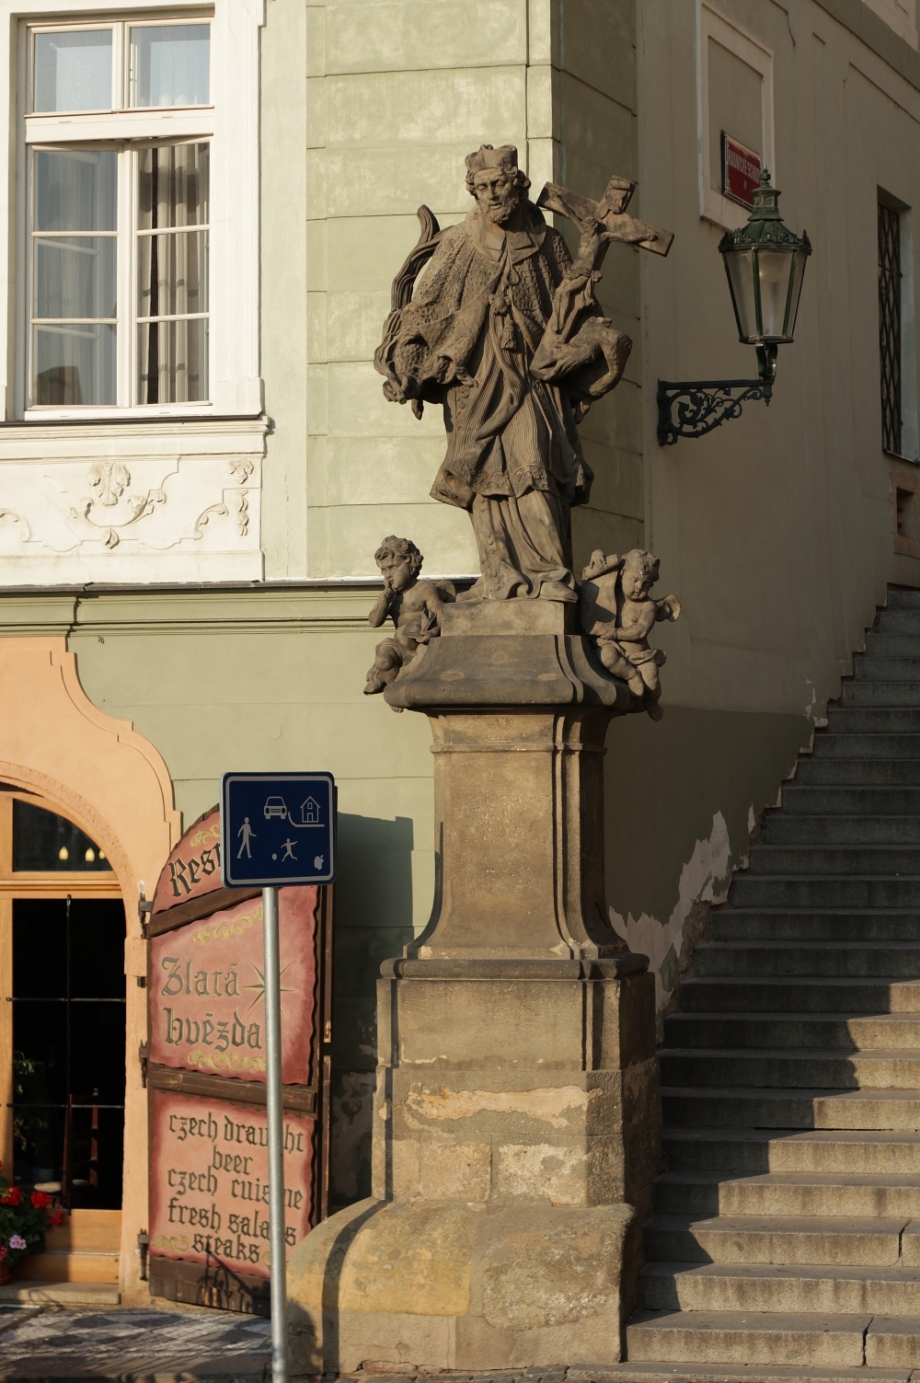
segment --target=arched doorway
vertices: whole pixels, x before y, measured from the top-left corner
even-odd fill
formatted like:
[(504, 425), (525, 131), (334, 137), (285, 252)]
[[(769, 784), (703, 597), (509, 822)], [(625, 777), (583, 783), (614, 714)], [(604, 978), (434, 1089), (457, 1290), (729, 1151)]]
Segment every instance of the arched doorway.
[[(10, 1156), (13, 1140), (13, 1028), (28, 999), (53, 1000), (71, 1015), (71, 1081), (60, 1077), (68, 1056), (58, 1023), (54, 1096), (43, 1103), (90, 1106), (70, 1114), (73, 1145), (66, 1162), (72, 1182), (73, 1205), (80, 1215), (116, 1216), (101, 1238), (97, 1227), (63, 1244), (48, 1242), (62, 1253), (86, 1249), (85, 1269), (96, 1268), (125, 1305), (149, 1300), (139, 1245), (147, 1226), (148, 1178), (148, 1127), (143, 1055), (147, 1038), (145, 902), (181, 829), (168, 771), (157, 749), (126, 722), (110, 717), (90, 703), (80, 686), (74, 657), (63, 638), (0, 638), (0, 810), (8, 812), (6, 856), (0, 863), (0, 934), (7, 938), (0, 946), (0, 1156)], [(83, 1061), (74, 1041), (80, 1027), (77, 999), (95, 1003), (94, 1037), (80, 1046), (108, 1045), (113, 1018), (99, 1028), (103, 999), (121, 1012), (120, 1035), (107, 1069)], [(51, 815), (53, 832), (41, 845), (38, 816), (19, 834), (40, 853), (17, 863), (52, 864), (52, 868), (13, 868), (15, 802)], [(44, 1154), (32, 1144), (18, 1152), (22, 1164), (65, 1182), (65, 1158), (59, 1129), (57, 1153), (50, 1127)], [(105, 976), (74, 973), (74, 954), (89, 931), (107, 938)], [(119, 1120), (124, 1151), (121, 1166), (120, 1239), (117, 1235), (118, 1177), (103, 1170), (115, 1143), (104, 1119)], [(71, 948), (70, 994), (65, 966), (50, 962), (51, 946), (67, 948), (68, 922)], [(46, 1253), (42, 1271), (55, 1274), (74, 1266)], [(112, 1094), (113, 1070), (121, 1062), (122, 1095)], [(114, 955), (119, 936), (121, 964), (117, 977)], [(26, 994), (29, 985), (59, 991)], [(87, 953), (89, 971), (100, 945)], [(97, 1254), (113, 1253), (112, 1261), (102, 1263)], [(49, 860), (49, 840), (58, 858)], [(104, 1113), (102, 1105), (124, 1106)], [(111, 1098), (102, 1099), (107, 1081)]]
[(120, 888), (103, 847), (41, 796), (0, 783), (0, 965), (9, 1002), (0, 1007), (1, 1080), (7, 1089), (0, 1116), (4, 1166), (24, 1192), (43, 1189), (68, 1213), (66, 1228), (50, 1235), (47, 1254), (24, 1262), (19, 1277), (43, 1280), (118, 1282), (124, 1147), (125, 1059), (125, 911)]

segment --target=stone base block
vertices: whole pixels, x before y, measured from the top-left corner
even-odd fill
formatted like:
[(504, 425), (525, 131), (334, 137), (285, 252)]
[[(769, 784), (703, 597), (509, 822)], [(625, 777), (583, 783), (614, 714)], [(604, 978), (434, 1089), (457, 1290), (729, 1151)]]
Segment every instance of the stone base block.
[(350, 1372), (369, 1362), (430, 1369), (480, 1370), (620, 1361), (623, 1324), (634, 1305), (628, 1285), (636, 1281), (641, 1254), (639, 1218), (624, 1204), (589, 1207), (474, 1205), (453, 1201), (384, 1202), (370, 1198), (335, 1215), (316, 1228), (296, 1249), (287, 1268), (292, 1358), (299, 1373)]

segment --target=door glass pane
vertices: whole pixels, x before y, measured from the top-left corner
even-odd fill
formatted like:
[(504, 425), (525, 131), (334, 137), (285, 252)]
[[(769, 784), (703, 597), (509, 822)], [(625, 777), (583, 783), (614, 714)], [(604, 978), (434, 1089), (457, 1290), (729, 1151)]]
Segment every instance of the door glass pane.
[(36, 150), (34, 156), (35, 211), (34, 230), (50, 232), (116, 231), (117, 153), (113, 150), (85, 150), (66, 151)]
[(208, 400), (208, 320), (200, 319), (163, 321), (141, 325), (138, 331), (139, 402), (145, 404), (202, 401)]
[(33, 377), (32, 404), (63, 407), (79, 405), (114, 406), (116, 402), (116, 373), (115, 328), (109, 325), (79, 324), (57, 324), (33, 327)]
[(207, 225), (209, 217), (209, 145), (204, 143), (141, 148), (139, 152), (139, 193), (138, 226), (141, 230)]
[(111, 318), (115, 316), (116, 300), (116, 241), (114, 237), (62, 237), (35, 238), (35, 316), (39, 318)]
[(13, 904), (13, 960), (14, 1138), (16, 1178), (27, 1191), (35, 1184), (79, 1207), (117, 1208), (121, 1205), (125, 1077), (125, 914), (121, 900), (16, 900)]
[(35, 112), (95, 110), (109, 110), (112, 105), (112, 30), (91, 30), (79, 32), (39, 33), (35, 35), (34, 97), (33, 108)]
[(209, 48), (210, 28), (208, 24), (132, 27), (131, 32), (131, 104), (138, 107), (152, 107), (205, 105), (209, 103)]
[(145, 317), (208, 312), (208, 231), (141, 236), (138, 240), (138, 272), (139, 280), (138, 317)]
[(68, 819), (27, 802), (13, 798), (13, 871), (47, 872), (52, 871), (111, 871), (111, 866), (104, 853), (81, 829)]

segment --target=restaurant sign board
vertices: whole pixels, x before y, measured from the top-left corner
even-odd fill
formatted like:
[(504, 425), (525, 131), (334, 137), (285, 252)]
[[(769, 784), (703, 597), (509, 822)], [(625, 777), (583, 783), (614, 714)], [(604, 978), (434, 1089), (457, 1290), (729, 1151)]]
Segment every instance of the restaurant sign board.
[(759, 187), (762, 168), (761, 155), (743, 144), (723, 130), (721, 134), (722, 154), (722, 194), (749, 208), (753, 207), (753, 193)]
[[(269, 1280), (270, 1273), (267, 1115), (264, 1107), (234, 1104), (227, 1101), (157, 1091), (153, 1092), (153, 1134), (151, 1150), (150, 1252), (160, 1257)], [(283, 1123), (286, 1248), (289, 1254), (307, 1233), (311, 1224), (313, 1120), (288, 1112)]]
[[(265, 1082), (266, 1050), (261, 897), (256, 897), (154, 937), (150, 943), (150, 1060), (166, 1067), (215, 1073), (229, 1078)], [(282, 1018), (282, 1081), (286, 1084), (309, 1084), (312, 1034), (312, 1005), (303, 999), (313, 994), (315, 983), (315, 921), (319, 889), (305, 887), (281, 890), (279, 912)]]

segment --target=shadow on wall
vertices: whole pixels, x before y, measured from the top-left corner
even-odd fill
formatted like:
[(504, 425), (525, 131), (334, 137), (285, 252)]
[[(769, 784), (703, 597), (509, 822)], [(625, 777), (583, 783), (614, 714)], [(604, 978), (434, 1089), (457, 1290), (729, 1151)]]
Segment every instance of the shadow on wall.
[(814, 723), (804, 715), (708, 711), (669, 706), (661, 724), (636, 715), (614, 721), (608, 731), (605, 785), (607, 895), (612, 924), (634, 950), (648, 955), (655, 976), (659, 1012), (667, 1008), (697, 942), (706, 935), (710, 904), (724, 902), (733, 870), (746, 865), (749, 838), (765, 808), (775, 804), (783, 781), (792, 770), (800, 749), (809, 743)]
[(399, 955), (412, 936), (412, 857), (415, 830), (411, 818), (381, 819), (340, 812), (338, 820), (338, 858), (335, 904), (331, 1203), (337, 1208), (370, 1194), (372, 1115), (376, 1060), (376, 983), (383, 960)]

